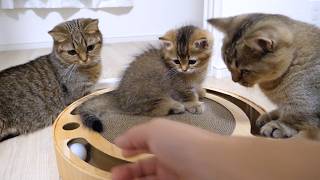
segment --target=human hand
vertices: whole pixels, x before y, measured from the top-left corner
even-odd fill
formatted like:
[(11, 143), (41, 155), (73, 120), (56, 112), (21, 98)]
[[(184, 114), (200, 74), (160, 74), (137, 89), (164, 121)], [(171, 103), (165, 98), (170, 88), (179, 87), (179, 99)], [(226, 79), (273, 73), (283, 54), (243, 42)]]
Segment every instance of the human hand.
[(211, 179), (203, 163), (203, 159), (199, 158), (198, 155), (205, 154), (205, 145), (209, 138), (212, 139), (213, 134), (201, 129), (184, 124), (162, 119), (157, 119), (145, 124), (134, 127), (115, 140), (115, 144), (121, 148), (125, 157), (128, 157), (143, 153), (150, 153), (154, 154), (154, 157), (147, 159), (141, 160), (135, 163), (119, 166), (112, 169), (112, 179), (116, 180), (139, 179), (162, 179), (166, 180), (177, 179)]

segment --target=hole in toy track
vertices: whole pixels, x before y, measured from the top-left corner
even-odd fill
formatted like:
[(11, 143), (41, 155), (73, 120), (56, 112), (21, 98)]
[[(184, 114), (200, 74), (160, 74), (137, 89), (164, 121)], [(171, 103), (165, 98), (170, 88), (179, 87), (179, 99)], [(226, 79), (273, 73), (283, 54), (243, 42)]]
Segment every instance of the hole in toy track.
[(63, 129), (66, 130), (71, 131), (69, 130), (74, 130), (80, 127), (80, 124), (75, 122), (70, 122), (72, 123), (68, 123), (63, 126)]
[(84, 146), (86, 155), (86, 157), (84, 161), (85, 162), (99, 169), (110, 172), (112, 167), (119, 165), (129, 163), (128, 161), (123, 160), (115, 158), (103, 152), (96, 148), (92, 145), (86, 140), (82, 138), (76, 138), (78, 139), (73, 139), (71, 140), (67, 143), (70, 150), (70, 151), (81, 159), (76, 153), (80, 151), (75, 150), (73, 153), (70, 147), (75, 144), (80, 144), (78, 149), (82, 149), (81, 145)]

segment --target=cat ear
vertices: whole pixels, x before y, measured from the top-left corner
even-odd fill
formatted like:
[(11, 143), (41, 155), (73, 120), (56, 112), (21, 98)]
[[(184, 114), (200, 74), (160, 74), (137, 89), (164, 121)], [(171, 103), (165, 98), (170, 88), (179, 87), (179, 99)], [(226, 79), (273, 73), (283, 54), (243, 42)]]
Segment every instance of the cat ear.
[(98, 23), (99, 25), (99, 20), (97, 19), (88, 19), (87, 22), (84, 23), (86, 23), (84, 29), (85, 33), (91, 34), (95, 33), (99, 30)]
[(210, 24), (220, 31), (224, 33), (226, 35), (230, 35), (230, 33), (231, 33), (238, 29), (238, 28), (242, 23), (250, 14), (244, 14), (242, 15), (234, 16), (222, 18), (217, 18), (209, 19), (208, 22)]
[(48, 32), (50, 34), (54, 40), (54, 41), (61, 42), (62, 42), (68, 39), (68, 35), (65, 33), (63, 29), (62, 29), (58, 26), (56, 26), (56, 27), (52, 29), (52, 30)]
[(273, 52), (277, 49), (282, 47), (283, 46), (289, 46), (292, 44), (293, 40), (293, 36), (292, 31), (285, 25), (279, 24), (273, 25), (275, 24), (267, 24), (264, 26), (259, 28), (259, 30), (251, 32), (251, 33), (244, 37), (244, 41), (245, 45), (257, 51), (258, 52), (260, 52), (264, 53)]
[(197, 49), (208, 49), (209, 47), (209, 43), (207, 39), (205, 38), (200, 38), (202, 39), (197, 40), (193, 43), (193, 47)]
[(230, 17), (226, 18), (215, 18), (209, 19), (207, 20), (209, 24), (210, 24), (216, 28), (220, 31), (224, 33), (227, 33), (229, 31), (231, 24), (233, 20), (233, 17)]
[(171, 50), (173, 47), (173, 43), (172, 42), (168, 40), (163, 37), (160, 37), (159, 39), (162, 43), (164, 47), (168, 50)]
[(258, 37), (251, 37), (244, 40), (245, 44), (252, 49), (253, 49), (259, 52), (264, 53), (273, 52), (276, 47), (276, 41), (268, 37), (260, 36), (256, 36)]

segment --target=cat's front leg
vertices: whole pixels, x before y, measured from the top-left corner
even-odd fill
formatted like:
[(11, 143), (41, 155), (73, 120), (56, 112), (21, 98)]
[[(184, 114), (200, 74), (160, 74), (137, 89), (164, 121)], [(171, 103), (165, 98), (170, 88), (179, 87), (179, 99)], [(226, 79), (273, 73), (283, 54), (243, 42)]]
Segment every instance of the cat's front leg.
[(273, 120), (278, 120), (280, 115), (280, 110), (278, 109), (276, 109), (261, 115), (256, 121), (255, 123), (258, 128), (261, 128), (262, 127), (269, 122)]
[(163, 98), (151, 112), (146, 113), (147, 115), (152, 116), (165, 116), (169, 114), (180, 114), (185, 112), (185, 108), (184, 105), (177, 101), (171, 98)]
[(194, 90), (190, 90), (190, 91), (184, 93), (186, 98), (185, 99), (184, 105), (186, 110), (191, 113), (196, 114), (200, 114), (204, 112), (205, 108), (205, 107), (204, 103), (199, 101), (199, 97), (198, 92)]
[(203, 102), (197, 101), (195, 102), (185, 102), (184, 105), (187, 111), (194, 114), (202, 114), (204, 112), (205, 108), (205, 106)]
[(278, 120), (273, 120), (264, 125), (260, 130), (260, 134), (267, 137), (278, 138), (288, 138), (292, 137), (298, 133), (298, 131), (289, 124), (285, 123), (284, 121)]
[(201, 99), (205, 98), (206, 93), (206, 89), (202, 88), (203, 87), (198, 87), (196, 90), (199, 97), (199, 99)]
[(297, 122), (301, 121), (301, 117), (298, 117), (293, 114), (289, 114), (285, 109), (277, 109), (268, 113), (261, 115), (256, 122), (256, 124), (260, 129), (260, 134), (267, 137), (278, 138), (288, 138), (293, 136), (297, 134), (298, 132), (297, 126), (301, 123)]

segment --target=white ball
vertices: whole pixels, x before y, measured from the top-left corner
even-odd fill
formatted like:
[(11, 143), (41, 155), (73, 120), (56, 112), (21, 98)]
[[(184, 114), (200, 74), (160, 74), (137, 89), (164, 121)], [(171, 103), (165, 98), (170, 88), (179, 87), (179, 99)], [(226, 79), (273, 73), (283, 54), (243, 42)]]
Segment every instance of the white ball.
[(72, 143), (74, 144), (70, 144), (69, 147), (72, 153), (73, 153), (79, 157), (80, 159), (85, 160), (87, 156), (87, 151), (84, 145), (80, 143)]

